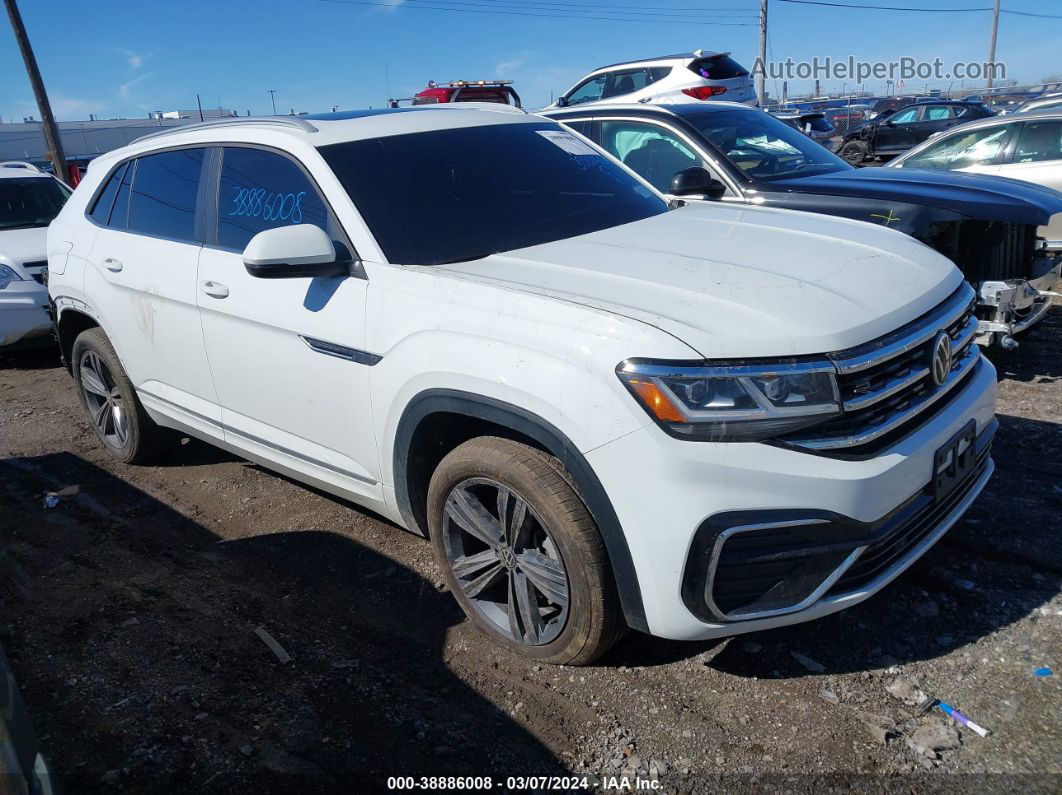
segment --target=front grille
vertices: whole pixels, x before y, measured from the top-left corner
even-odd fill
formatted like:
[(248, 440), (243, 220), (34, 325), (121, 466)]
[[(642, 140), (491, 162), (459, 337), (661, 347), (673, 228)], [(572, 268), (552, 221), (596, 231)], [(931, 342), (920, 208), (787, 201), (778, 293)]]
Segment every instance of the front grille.
[(926, 243), (956, 263), (962, 270), (966, 278), (972, 282), (1026, 279), (1030, 277), (1036, 253), (1037, 238), (1035, 225), (1001, 221), (988, 222), (967, 220), (939, 222), (932, 224)]
[(912, 549), (930, 535), (970, 493), (989, 465), (991, 446), (990, 442), (979, 451), (975, 465), (964, 481), (951, 494), (936, 503), (929, 494), (920, 495), (908, 515), (886, 534), (867, 546), (856, 560), (827, 592), (828, 596), (859, 590), (867, 586), (889, 568), (910, 553)]
[[(948, 299), (933, 310), (897, 332), (863, 346), (829, 356), (837, 368), (843, 414), (809, 429), (781, 437), (782, 442), (818, 452), (842, 455), (872, 455), (886, 448), (927, 420), (947, 402), (943, 399), (949, 394), (958, 394), (958, 389), (972, 374), (980, 358), (980, 351), (973, 341), (979, 324), (973, 313), (974, 291), (966, 283)], [(939, 386), (930, 378), (931, 356), (937, 335), (943, 331), (951, 338), (952, 360), (950, 372)]]

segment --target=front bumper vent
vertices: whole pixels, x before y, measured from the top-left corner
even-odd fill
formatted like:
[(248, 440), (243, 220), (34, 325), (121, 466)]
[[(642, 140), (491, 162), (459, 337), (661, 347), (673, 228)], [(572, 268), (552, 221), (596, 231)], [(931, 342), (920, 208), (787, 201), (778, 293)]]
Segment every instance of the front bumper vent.
[(809, 607), (820, 599), (864, 590), (912, 557), (913, 552), (974, 495), (991, 467), (990, 448), (997, 424), (993, 423), (977, 439), (974, 465), (963, 481), (941, 499), (934, 499), (932, 482), (876, 523), (863, 523), (831, 512), (806, 510), (733, 512), (716, 515), (705, 521), (696, 531), (683, 578), (682, 597), (687, 607), (701, 620), (709, 622), (749, 620), (796, 612)]

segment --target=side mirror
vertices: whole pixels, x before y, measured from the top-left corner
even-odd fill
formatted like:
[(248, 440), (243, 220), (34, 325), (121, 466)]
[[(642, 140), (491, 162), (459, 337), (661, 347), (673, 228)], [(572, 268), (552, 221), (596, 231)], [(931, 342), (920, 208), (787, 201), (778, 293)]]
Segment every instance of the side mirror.
[(243, 253), (243, 261), (249, 274), (259, 278), (323, 277), (349, 274), (349, 263), (338, 262), (334, 244), (323, 230), (313, 224), (299, 224), (264, 230), (250, 239)]
[(561, 96), (557, 98), (555, 103), (557, 107), (565, 107), (569, 104), (565, 96)]
[(884, 122), (884, 126), (891, 127), (892, 127), (896, 126), (896, 122), (890, 119)]
[(720, 200), (726, 192), (726, 186), (720, 181), (711, 176), (709, 172), (702, 167), (694, 166), (678, 172), (672, 177), (669, 193), (675, 196), (683, 196), (702, 195), (711, 200)]

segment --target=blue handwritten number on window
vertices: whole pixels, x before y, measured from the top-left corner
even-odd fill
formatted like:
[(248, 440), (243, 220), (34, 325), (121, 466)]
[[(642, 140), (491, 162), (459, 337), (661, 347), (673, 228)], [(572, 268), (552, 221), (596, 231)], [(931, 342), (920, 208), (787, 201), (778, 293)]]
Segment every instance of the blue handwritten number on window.
[(288, 221), (293, 224), (300, 224), (303, 219), (301, 201), (306, 192), (290, 193), (273, 193), (260, 188), (236, 188), (232, 209), (227, 215), (261, 218), (265, 221)]

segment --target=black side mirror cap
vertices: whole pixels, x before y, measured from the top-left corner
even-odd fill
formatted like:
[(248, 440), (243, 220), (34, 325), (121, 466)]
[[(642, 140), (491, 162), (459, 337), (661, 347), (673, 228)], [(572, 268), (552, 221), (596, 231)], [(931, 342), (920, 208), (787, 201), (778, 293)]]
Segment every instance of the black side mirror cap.
[(705, 169), (699, 166), (694, 166), (675, 173), (671, 181), (669, 193), (674, 196), (687, 196), (702, 195), (711, 200), (719, 200), (726, 194), (726, 186), (721, 181), (715, 178)]

